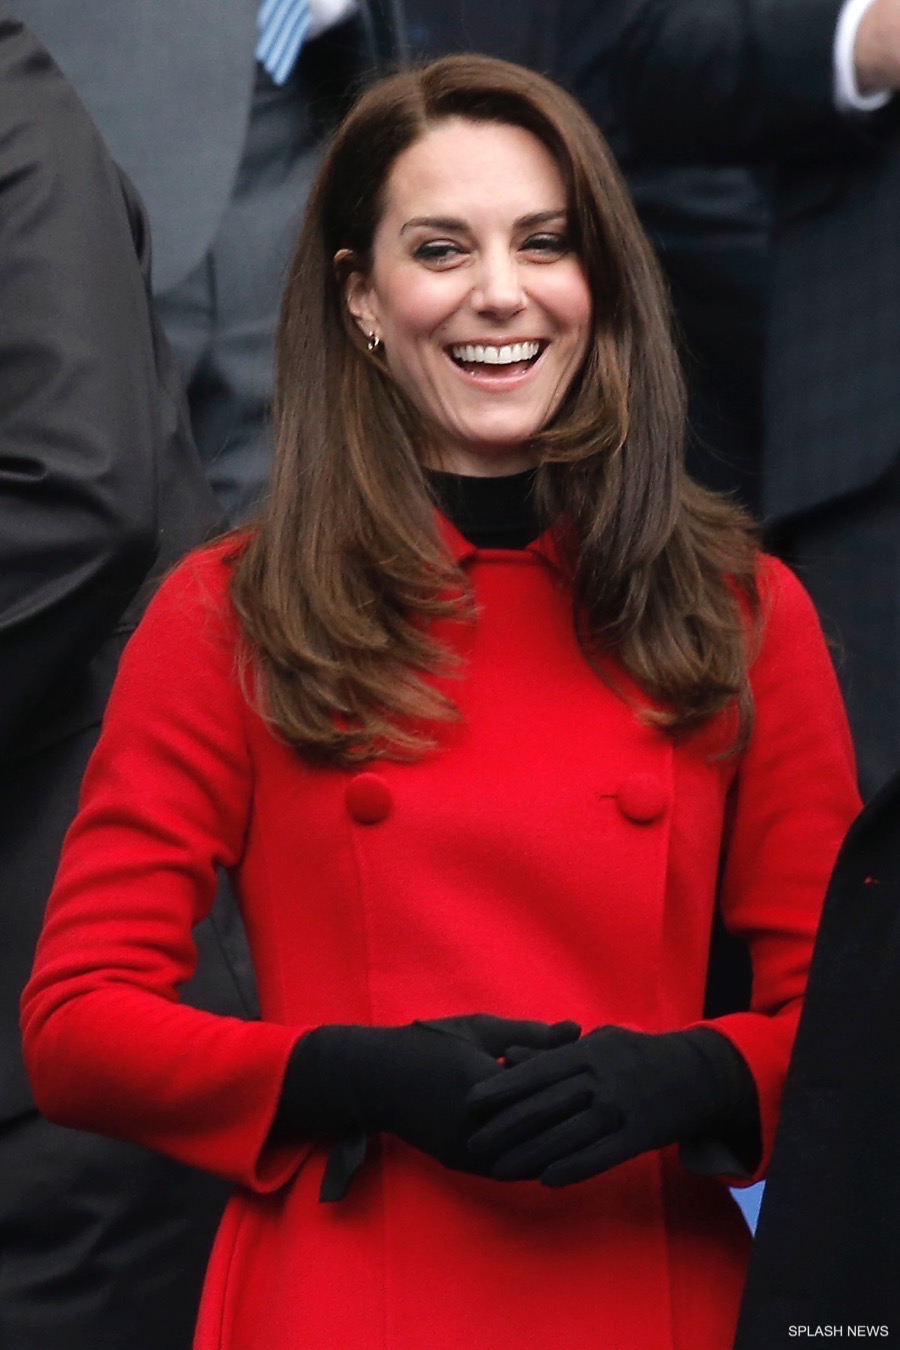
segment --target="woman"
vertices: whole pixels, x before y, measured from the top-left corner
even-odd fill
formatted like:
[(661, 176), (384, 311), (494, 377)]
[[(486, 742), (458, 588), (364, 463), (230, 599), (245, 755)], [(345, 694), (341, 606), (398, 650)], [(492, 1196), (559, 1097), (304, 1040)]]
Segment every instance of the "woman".
[[(856, 805), (846, 728), (827, 655), (807, 598), (783, 568), (758, 559), (740, 516), (684, 479), (682, 394), (657, 273), (606, 149), (578, 106), (540, 76), (485, 58), (451, 58), (391, 79), (366, 94), (340, 130), (320, 173), (294, 259), (279, 336), (278, 464), (270, 504), (258, 527), (194, 557), (167, 581), (129, 650), (69, 842), (24, 1009), (25, 1044), (39, 1104), (67, 1124), (124, 1134), (239, 1182), (207, 1275), (198, 1347), (322, 1347), (698, 1347), (730, 1345), (749, 1237), (719, 1172), (750, 1178), (765, 1164), (826, 876)], [(208, 909), (218, 865), (233, 870), (257, 967), (264, 1020), (248, 1026), (180, 1007), (176, 990), (192, 969), (191, 925)], [(754, 1009), (700, 1026), (710, 929), (717, 901), (728, 925), (752, 944)]]

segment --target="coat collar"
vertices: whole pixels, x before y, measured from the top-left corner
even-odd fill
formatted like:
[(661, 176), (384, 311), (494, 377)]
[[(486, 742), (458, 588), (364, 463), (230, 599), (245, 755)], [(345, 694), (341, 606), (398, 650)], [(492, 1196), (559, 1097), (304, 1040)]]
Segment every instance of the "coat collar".
[[(443, 543), (454, 562), (459, 566), (481, 557), (508, 556), (513, 550), (480, 549), (464, 537), (456, 527), (439, 509), (435, 507), (434, 512), (436, 524)], [(571, 566), (567, 559), (562, 540), (562, 531), (559, 526), (553, 524), (523, 549), (515, 551), (538, 557), (566, 577), (571, 576)]]

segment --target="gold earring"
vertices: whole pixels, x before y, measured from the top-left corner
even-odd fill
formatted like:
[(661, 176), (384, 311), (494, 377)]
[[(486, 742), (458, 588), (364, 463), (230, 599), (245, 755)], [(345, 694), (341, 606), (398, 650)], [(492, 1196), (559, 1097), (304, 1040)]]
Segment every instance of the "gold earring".
[(368, 334), (367, 344), (367, 348), (369, 352), (374, 354), (382, 346), (382, 338), (373, 331)]

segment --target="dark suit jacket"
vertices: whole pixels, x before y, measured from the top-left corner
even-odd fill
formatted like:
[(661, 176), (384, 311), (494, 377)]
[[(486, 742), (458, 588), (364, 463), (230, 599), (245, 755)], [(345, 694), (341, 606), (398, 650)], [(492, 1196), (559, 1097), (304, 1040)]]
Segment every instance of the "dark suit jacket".
[(826, 901), (766, 1188), (735, 1350), (780, 1350), (799, 1343), (788, 1334), (790, 1325), (888, 1325), (891, 1344), (900, 1328), (900, 1283), (896, 1277), (900, 1239), (900, 1167), (896, 1156), (900, 1125), (900, 1074), (896, 1042), (900, 1016), (900, 780), (898, 776), (871, 802), (852, 829), (837, 862)]
[(144, 218), (137, 197), (110, 160), (86, 112), (47, 55), (18, 21), (0, 13), (0, 889), (3, 917), (0, 974), (0, 1121), (29, 1109), (30, 1097), (20, 1059), (17, 1009), (65, 830), (74, 812), (80, 778), (97, 730), (122, 644), (142, 609), (151, 581), (218, 524), (218, 512), (192, 445), (172, 360), (151, 318), (146, 279), (138, 262), (148, 252)]
[[(259, 0), (58, 0), (19, 0), (13, 8), (48, 48), (85, 101), (112, 154), (138, 186), (154, 229), (154, 289), (163, 293), (187, 275), (206, 254), (229, 200), (244, 143), (254, 79)], [(357, 17), (311, 44), (306, 58), (316, 77), (324, 122), (333, 119), (335, 103), (370, 71), (402, 58), (405, 49), (400, 0), (362, 0)]]
[(415, 58), (429, 59), (452, 53), (479, 52), (547, 72), (552, 68), (556, 48), (557, 6), (542, 0), (519, 0), (513, 5), (500, 3), (495, 0), (404, 0), (410, 47)]
[(900, 449), (900, 141), (896, 108), (872, 117), (841, 116), (833, 106), (832, 44), (841, 0), (634, 0), (634, 15), (615, 56), (613, 92), (630, 133), (641, 146), (657, 155), (754, 155), (775, 170), (775, 265), (769, 310), (764, 508), (770, 520), (782, 520), (870, 486), (890, 469)]

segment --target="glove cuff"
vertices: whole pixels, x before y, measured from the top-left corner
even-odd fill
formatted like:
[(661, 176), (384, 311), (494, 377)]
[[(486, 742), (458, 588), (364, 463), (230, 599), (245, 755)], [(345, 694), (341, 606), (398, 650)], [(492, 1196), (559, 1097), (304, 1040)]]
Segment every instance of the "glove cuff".
[(680, 1157), (686, 1170), (702, 1175), (726, 1174), (745, 1179), (753, 1175), (758, 1165), (762, 1149), (759, 1101), (754, 1078), (745, 1060), (726, 1037), (709, 1027), (696, 1027), (677, 1034), (704, 1075), (710, 1100), (709, 1118), (702, 1133), (680, 1144)]

